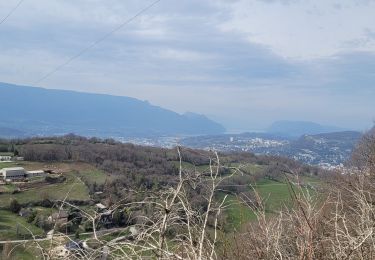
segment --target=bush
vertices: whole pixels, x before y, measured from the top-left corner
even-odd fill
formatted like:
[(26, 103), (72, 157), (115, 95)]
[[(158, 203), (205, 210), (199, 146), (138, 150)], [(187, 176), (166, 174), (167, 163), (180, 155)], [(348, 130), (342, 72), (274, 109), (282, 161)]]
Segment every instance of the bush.
[(17, 200), (16, 199), (12, 199), (9, 206), (10, 211), (14, 212), (12, 213), (17, 213), (21, 210), (21, 206)]
[(53, 202), (48, 199), (44, 199), (40, 204), (42, 207), (47, 208), (52, 208), (54, 204)]
[(36, 217), (37, 213), (37, 212), (33, 210), (30, 214), (26, 219), (26, 220), (28, 223), (32, 223)]
[(256, 209), (257, 222), (249, 223), (245, 232), (237, 233), (234, 240), (230, 241), (231, 245), (230, 249), (223, 252), (223, 259), (363, 259), (367, 260), (374, 259), (375, 251), (375, 234), (374, 230), (375, 224), (375, 200), (374, 196), (375, 184), (375, 137), (374, 133), (368, 133), (361, 141), (353, 155), (353, 167), (345, 170), (344, 174), (333, 174), (327, 179), (328, 183), (321, 188), (318, 193), (310, 194), (305, 188), (290, 186), (294, 204), (289, 208), (285, 208), (273, 216), (266, 215), (265, 207), (261, 201)]
[(62, 176), (56, 177), (46, 176), (45, 179), (46, 182), (53, 184), (61, 183), (65, 182), (66, 178), (67, 177)]

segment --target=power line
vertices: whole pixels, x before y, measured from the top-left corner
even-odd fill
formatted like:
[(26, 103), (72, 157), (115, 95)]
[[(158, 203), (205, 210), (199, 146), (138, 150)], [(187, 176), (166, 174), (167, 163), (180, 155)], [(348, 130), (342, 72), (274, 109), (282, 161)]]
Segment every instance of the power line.
[(61, 64), (59, 65), (55, 68), (33, 83), (33, 85), (36, 85), (52, 75), (73, 61), (98, 44), (106, 39), (114, 33), (121, 29), (128, 24), (134, 20), (139, 16), (144, 13), (150, 9), (155, 5), (161, 1), (162, 0), (156, 0), (146, 7), (141, 10), (133, 16), (119, 25), (109, 32), (105, 34), (90, 45), (83, 49), (75, 55), (71, 57)]
[(24, 0), (20, 0), (16, 6), (0, 21), (0, 25), (4, 23), (17, 9), (22, 3)]

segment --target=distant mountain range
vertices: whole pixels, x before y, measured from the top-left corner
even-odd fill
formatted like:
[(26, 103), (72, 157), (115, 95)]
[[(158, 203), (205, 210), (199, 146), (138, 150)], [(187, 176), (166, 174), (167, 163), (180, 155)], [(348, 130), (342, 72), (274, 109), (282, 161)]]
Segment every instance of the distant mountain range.
[(134, 136), (171, 135), (190, 135), (217, 134), (225, 132), (224, 127), (202, 115), (191, 113), (182, 115), (137, 99), (128, 97), (84, 93), (61, 90), (55, 90), (14, 85), (0, 82), (0, 136), (9, 137), (35, 135), (59, 135), (69, 133), (73, 133), (88, 136)]
[(33, 87), (29, 87), (0, 83), (0, 136), (9, 138), (50, 135), (60, 135), (71, 133), (87, 136), (112, 137), (130, 141), (140, 138), (149, 138), (146, 143), (158, 138), (169, 137), (158, 142), (157, 146), (170, 145), (176, 136), (192, 136), (180, 140), (180, 144), (194, 148), (207, 149), (213, 149), (221, 151), (245, 151), (263, 154), (286, 156), (307, 163), (317, 165), (338, 165), (345, 162), (349, 157), (355, 145), (362, 136), (361, 132), (343, 131), (338, 127), (325, 126), (311, 122), (295, 121), (279, 121), (274, 123), (263, 133), (224, 134), (224, 127), (202, 115), (191, 113), (179, 114), (134, 98), (60, 90), (53, 90)]
[(288, 137), (298, 137), (302, 135), (311, 135), (325, 133), (344, 131), (345, 129), (333, 126), (327, 126), (312, 122), (304, 121), (275, 121), (266, 131), (266, 132), (280, 135)]

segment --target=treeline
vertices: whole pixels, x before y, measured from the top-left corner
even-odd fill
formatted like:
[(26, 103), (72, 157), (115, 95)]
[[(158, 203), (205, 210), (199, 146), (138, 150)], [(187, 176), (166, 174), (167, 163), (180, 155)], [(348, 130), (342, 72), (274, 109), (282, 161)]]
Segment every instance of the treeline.
[(223, 249), (221, 259), (356, 259), (373, 260), (375, 255), (375, 199), (374, 195), (375, 185), (375, 128), (365, 134), (352, 153), (352, 159), (348, 163), (349, 167), (344, 172), (333, 173), (328, 176), (318, 193), (307, 193), (300, 187), (295, 187), (292, 192), (293, 204), (290, 208), (285, 207), (276, 215), (268, 216), (264, 206), (253, 208), (256, 215), (256, 221), (248, 223), (244, 229), (236, 233), (231, 239), (229, 247)]
[[(136, 187), (145, 190), (156, 190), (176, 184), (179, 167), (179, 156), (176, 149), (168, 149), (142, 146), (121, 143), (111, 139), (87, 138), (70, 134), (62, 137), (20, 139), (0, 141), (0, 147), (8, 151), (16, 151), (28, 161), (57, 162), (83, 162), (91, 164), (103, 171), (114, 176), (113, 180), (100, 185), (93, 183), (86, 183), (92, 193), (99, 191), (103, 191), (115, 201), (123, 198), (125, 190)], [(228, 188), (228, 192), (233, 192), (238, 194), (243, 191), (245, 185), (266, 177), (277, 181), (283, 179), (282, 170), (303, 174), (317, 175), (322, 174), (321, 170), (315, 167), (308, 166), (286, 158), (271, 156), (260, 156), (249, 153), (242, 153), (237, 152), (219, 154), (222, 165), (226, 166), (234, 164), (254, 164), (264, 166), (262, 171), (232, 178), (225, 183)], [(183, 162), (196, 166), (209, 165), (210, 161), (214, 156), (214, 152), (181, 148), (181, 155)], [(227, 174), (231, 171), (226, 167), (220, 168), (221, 174)]]

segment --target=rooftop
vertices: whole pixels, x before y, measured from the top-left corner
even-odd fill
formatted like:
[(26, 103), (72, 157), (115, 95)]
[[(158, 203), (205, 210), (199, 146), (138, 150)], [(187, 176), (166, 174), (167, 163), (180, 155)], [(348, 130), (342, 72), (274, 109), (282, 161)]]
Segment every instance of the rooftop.
[(96, 207), (100, 209), (106, 209), (108, 208), (104, 205), (100, 203), (96, 204)]
[(25, 169), (21, 167), (9, 167), (11, 168), (6, 168), (0, 169), (3, 171), (24, 171)]
[(44, 173), (44, 170), (34, 170), (32, 171), (28, 171), (28, 173)]

